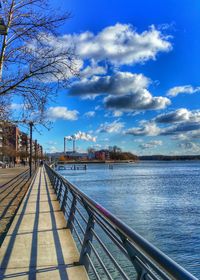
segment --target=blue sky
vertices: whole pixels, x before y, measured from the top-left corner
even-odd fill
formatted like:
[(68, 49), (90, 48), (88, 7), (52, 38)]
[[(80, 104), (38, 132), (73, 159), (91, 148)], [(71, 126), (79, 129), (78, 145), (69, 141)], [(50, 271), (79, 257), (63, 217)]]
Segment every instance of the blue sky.
[[(60, 30), (61, 36), (57, 39), (51, 38), (57, 47), (75, 45), (77, 57), (76, 65), (80, 72), (80, 78), (76, 80), (72, 77), (69, 88), (61, 91), (55, 101), (50, 104), (47, 114), (53, 123), (53, 128), (49, 131), (42, 129), (42, 135), (35, 131), (33, 136), (39, 140), (47, 152), (63, 151), (63, 137), (75, 134), (79, 131), (89, 134), (92, 138), (79, 134), (80, 138), (77, 142), (78, 151), (84, 151), (88, 147), (105, 148), (111, 145), (117, 145), (128, 151), (138, 154), (200, 154), (200, 110), (199, 106), (200, 94), (200, 81), (199, 74), (200, 58), (199, 54), (200, 36), (200, 19), (199, 15), (200, 5), (199, 0), (165, 0), (139, 1), (125, 0), (121, 1), (91, 0), (69, 0), (67, 1), (52, 1), (53, 7), (71, 11), (73, 17)], [(72, 148), (69, 141), (68, 148)]]

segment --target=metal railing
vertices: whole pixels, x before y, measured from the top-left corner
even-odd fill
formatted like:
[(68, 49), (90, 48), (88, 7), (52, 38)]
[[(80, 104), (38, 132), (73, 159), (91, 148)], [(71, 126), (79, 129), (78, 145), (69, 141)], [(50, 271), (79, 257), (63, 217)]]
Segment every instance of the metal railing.
[(192, 280), (197, 279), (187, 271), (176, 263), (129, 227), (107, 210), (89, 197), (57, 173), (47, 165), (45, 165), (46, 171), (53, 187), (56, 193), (62, 210), (67, 220), (67, 226), (71, 231), (78, 245), (80, 252), (79, 264), (84, 265), (91, 279), (128, 279), (147, 280), (162, 279), (167, 280), (171, 279), (184, 280)]

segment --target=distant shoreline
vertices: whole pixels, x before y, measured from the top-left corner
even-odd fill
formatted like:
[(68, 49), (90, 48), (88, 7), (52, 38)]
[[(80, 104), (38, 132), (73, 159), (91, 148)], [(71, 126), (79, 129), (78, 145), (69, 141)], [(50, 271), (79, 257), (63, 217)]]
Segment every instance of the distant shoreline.
[(121, 163), (135, 163), (139, 161), (123, 160), (109, 160), (103, 161), (97, 160), (93, 161), (89, 160), (90, 161), (59, 161), (56, 163), (61, 164), (93, 164), (97, 163), (100, 164), (98, 163), (105, 164)]
[(193, 161), (200, 160), (200, 155), (196, 156), (159, 156), (155, 155), (157, 156), (140, 156), (139, 155), (138, 160), (134, 161), (135, 160), (107, 160), (103, 161), (99, 160), (94, 160), (74, 161), (59, 161), (56, 163), (61, 164), (107, 164), (126, 163), (136, 163), (142, 161)]

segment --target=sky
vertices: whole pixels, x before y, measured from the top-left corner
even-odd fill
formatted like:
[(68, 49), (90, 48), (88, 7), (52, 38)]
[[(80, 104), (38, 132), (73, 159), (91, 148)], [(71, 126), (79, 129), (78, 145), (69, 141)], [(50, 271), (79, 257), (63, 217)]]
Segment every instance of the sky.
[[(127, 151), (140, 155), (163, 154), (200, 154), (200, 78), (199, 74), (200, 58), (199, 54), (200, 36), (200, 0), (143, 0), (139, 1), (125, 0), (100, 0), (77, 0), (59, 1), (51, 0), (52, 7), (65, 11), (70, 11), (72, 16), (60, 30), (60, 37), (48, 38), (57, 48), (74, 46), (76, 54), (76, 66), (80, 74), (79, 79), (72, 77), (68, 88), (60, 91), (58, 97), (48, 105), (47, 116), (52, 122), (52, 130), (41, 128), (34, 130), (34, 137), (43, 145), (46, 152), (63, 152), (63, 140), (65, 136), (78, 135), (77, 148), (80, 152), (86, 151), (88, 147), (101, 149), (116, 145)], [(72, 150), (72, 143), (67, 140), (67, 149)]]

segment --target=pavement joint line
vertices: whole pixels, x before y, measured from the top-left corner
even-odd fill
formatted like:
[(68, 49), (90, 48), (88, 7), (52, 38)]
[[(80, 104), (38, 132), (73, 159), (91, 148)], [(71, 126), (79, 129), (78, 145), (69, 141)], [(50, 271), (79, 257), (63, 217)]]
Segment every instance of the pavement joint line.
[[(38, 233), (46, 232), (50, 232), (62, 230), (68, 230), (68, 228), (66, 227), (60, 227), (58, 228), (49, 229), (43, 230), (38, 230)], [(14, 235), (19, 236), (23, 235), (32, 234), (33, 232), (31, 231), (29, 232), (25, 232), (15, 233), (17, 234), (13, 233), (7, 234), (7, 236), (11, 236), (10, 237)]]
[[(52, 211), (44, 211), (38, 212), (42, 214), (45, 213), (50, 213), (59, 212), (63, 212), (60, 210), (56, 210)], [(26, 213), (22, 214), (23, 213), (16, 214), (16, 216), (20, 216), (21, 215), (25, 216), (28, 215), (32, 215), (36, 213), (34, 212), (28, 212), (30, 213)]]

